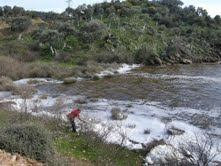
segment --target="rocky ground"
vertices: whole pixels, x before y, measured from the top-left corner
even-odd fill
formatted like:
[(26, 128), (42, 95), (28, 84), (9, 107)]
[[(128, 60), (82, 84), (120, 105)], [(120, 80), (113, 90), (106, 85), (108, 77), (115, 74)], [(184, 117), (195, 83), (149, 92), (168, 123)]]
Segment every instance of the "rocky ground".
[(29, 159), (16, 154), (15, 155), (9, 154), (11, 153), (7, 153), (4, 151), (0, 150), (0, 165), (5, 166), (43, 166), (43, 164), (38, 162), (34, 160)]

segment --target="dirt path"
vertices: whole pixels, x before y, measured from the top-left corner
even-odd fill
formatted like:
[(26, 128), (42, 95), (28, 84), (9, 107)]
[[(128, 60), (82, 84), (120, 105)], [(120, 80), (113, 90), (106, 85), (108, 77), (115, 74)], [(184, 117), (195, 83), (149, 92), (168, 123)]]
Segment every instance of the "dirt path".
[(43, 164), (39, 163), (36, 161), (23, 157), (19, 155), (12, 155), (1, 150), (0, 151), (0, 166), (43, 166)]

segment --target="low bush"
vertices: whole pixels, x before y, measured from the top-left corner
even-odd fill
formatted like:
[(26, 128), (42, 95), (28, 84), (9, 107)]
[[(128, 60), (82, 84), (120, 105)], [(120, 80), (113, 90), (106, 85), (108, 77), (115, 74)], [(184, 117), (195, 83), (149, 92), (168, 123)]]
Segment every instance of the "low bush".
[(71, 68), (60, 66), (58, 64), (54, 63), (44, 63), (38, 62), (28, 63), (24, 63), (9, 57), (4, 56), (0, 56), (0, 75), (8, 77), (14, 80), (31, 77), (33, 78), (36, 77), (47, 77), (60, 78), (64, 78), (69, 76), (73, 76), (74, 72)]
[(159, 55), (157, 53), (156, 49), (154, 47), (146, 46), (141, 46), (140, 48), (136, 50), (134, 57), (135, 63), (141, 64), (140, 63), (147, 65), (160, 65), (162, 63), (160, 59), (159, 60)]
[(11, 30), (15, 32), (22, 32), (28, 29), (31, 24), (31, 20), (28, 18), (17, 18), (12, 21)]
[(42, 162), (49, 162), (52, 160), (54, 153), (53, 147), (52, 145), (52, 141), (50, 137), (50, 133), (45, 129), (42, 127), (38, 125), (28, 124), (19, 125), (14, 125), (0, 130), (0, 149), (3, 149), (8, 152), (12, 153), (16, 153), (27, 156), (33, 159), (35, 159)]
[(0, 91), (12, 91), (16, 90), (16, 87), (11, 79), (7, 77), (2, 76), (1, 78), (0, 76)]

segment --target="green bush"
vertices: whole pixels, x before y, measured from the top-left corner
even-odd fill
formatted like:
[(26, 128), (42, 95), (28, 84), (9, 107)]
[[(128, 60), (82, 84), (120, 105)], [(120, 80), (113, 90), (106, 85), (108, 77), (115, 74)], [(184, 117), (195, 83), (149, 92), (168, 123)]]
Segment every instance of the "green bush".
[(157, 59), (158, 55), (156, 49), (154, 47), (146, 46), (141, 46), (140, 48), (135, 51), (135, 53), (134, 57), (135, 63), (139, 63), (138, 64), (142, 63), (146, 65), (154, 65), (159, 63)]
[(21, 32), (27, 30), (25, 29), (29, 29), (28, 28), (31, 24), (31, 20), (28, 18), (17, 18), (12, 21), (11, 30), (15, 32)]
[(105, 25), (102, 21), (98, 20), (91, 20), (90, 22), (86, 23), (85, 24), (83, 28), (81, 30), (81, 37), (84, 42), (91, 43), (96, 42), (94, 41), (99, 40), (103, 38), (107, 32), (108, 28), (107, 29), (106, 23)]
[(42, 127), (37, 125), (29, 124), (24, 124), (22, 125), (15, 125), (5, 128), (0, 131), (0, 149), (3, 149), (11, 153), (16, 153), (27, 156), (33, 159), (35, 159), (42, 162), (50, 162), (54, 154), (52, 143), (49, 132)]

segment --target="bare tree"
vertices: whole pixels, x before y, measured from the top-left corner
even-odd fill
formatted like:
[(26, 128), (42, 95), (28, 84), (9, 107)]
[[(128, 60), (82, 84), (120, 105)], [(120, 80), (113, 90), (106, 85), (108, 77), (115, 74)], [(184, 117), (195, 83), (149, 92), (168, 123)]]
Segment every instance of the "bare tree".
[(205, 134), (205, 137), (201, 138), (202, 137), (195, 136), (195, 141), (188, 142), (185, 144), (180, 145), (180, 153), (184, 156), (185, 160), (185, 162), (187, 165), (206, 166), (211, 165), (216, 157), (218, 156), (220, 152), (219, 145), (215, 145), (214, 141), (209, 134)]

